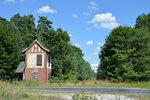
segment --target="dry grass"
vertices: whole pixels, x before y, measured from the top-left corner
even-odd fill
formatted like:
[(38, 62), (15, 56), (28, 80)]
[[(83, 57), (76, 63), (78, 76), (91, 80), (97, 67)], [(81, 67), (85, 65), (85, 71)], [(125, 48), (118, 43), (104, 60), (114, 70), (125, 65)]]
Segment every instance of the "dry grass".
[(32, 93), (29, 94), (28, 92), (17, 90), (14, 89), (12, 85), (8, 82), (4, 82), (0, 81), (0, 100), (64, 100), (58, 97), (45, 96), (39, 95), (41, 94), (37, 95), (33, 95)]
[[(63, 83), (42, 83), (26, 81), (18, 82), (12, 82), (14, 83), (0, 81), (0, 100), (63, 100), (63, 99), (59, 97), (49, 96), (44, 96), (41, 94), (49, 93), (51, 92), (43, 91), (32, 91), (24, 90), (26, 91), (20, 90), (16, 90), (13, 88), (18, 87), (26, 87), (30, 86), (30, 87), (34, 86), (38, 86), (42, 87), (47, 86), (55, 86), (76, 87), (106, 87), (127, 87), (146, 88), (150, 88), (150, 82), (140, 82), (124, 83), (115, 83), (107, 81), (102, 81), (91, 80), (87, 81), (81, 82), (76, 83), (68, 82), (61, 84)], [(150, 100), (149, 96), (139, 96), (135, 98), (140, 98), (140, 100)], [(74, 95), (74, 100), (78, 100), (82, 100), (81, 98), (86, 98), (83, 96), (81, 96), (80, 99), (77, 98), (79, 97), (78, 95)], [(85, 100), (97, 100), (95, 99), (82, 99)]]
[(67, 81), (69, 82), (59, 83), (49, 83), (51, 82), (46, 83), (34, 82), (29, 81), (13, 82), (13, 84), (12, 85), (16, 87), (119, 87), (134, 88), (146, 88), (150, 89), (150, 82), (117, 82), (103, 81), (99, 80), (99, 81), (94, 79), (92, 80), (90, 80), (78, 82), (75, 83), (71, 82)]

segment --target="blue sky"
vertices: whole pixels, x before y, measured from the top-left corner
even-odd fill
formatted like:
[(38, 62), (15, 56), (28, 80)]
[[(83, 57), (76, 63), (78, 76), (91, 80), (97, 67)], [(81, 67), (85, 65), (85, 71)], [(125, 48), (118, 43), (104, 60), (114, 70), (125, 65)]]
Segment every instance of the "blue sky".
[(105, 39), (109, 34), (110, 31), (114, 28), (118, 26), (118, 25), (129, 26), (133, 27), (135, 23), (137, 16), (138, 16), (143, 13), (147, 13), (146, 14), (150, 12), (150, 5), (149, 7), (150, 1), (148, 0), (0, 0), (0, 16), (8, 19), (8, 20), (14, 15), (17, 13), (21, 13), (19, 14), (24, 15), (32, 14), (35, 16), (36, 20), (35, 22), (37, 22), (38, 16), (44, 16), (48, 17), (49, 20), (53, 21), (53, 27), (56, 29), (60, 27), (64, 30), (68, 31), (70, 35), (72, 44), (73, 44), (79, 47), (83, 50), (85, 60), (86, 60), (90, 63), (93, 70), (96, 70), (99, 62), (98, 56), (99, 48), (105, 43)]

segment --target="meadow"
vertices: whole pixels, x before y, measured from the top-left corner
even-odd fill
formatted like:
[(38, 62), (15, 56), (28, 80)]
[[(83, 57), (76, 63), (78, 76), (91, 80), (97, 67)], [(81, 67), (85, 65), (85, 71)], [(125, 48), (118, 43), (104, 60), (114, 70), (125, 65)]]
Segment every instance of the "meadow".
[(69, 81), (65, 81), (53, 82), (49, 82), (45, 83), (30, 81), (21, 81), (19, 82), (15, 81), (11, 82), (11, 86), (12, 85), (15, 87), (117, 87), (132, 88), (145, 88), (150, 89), (150, 81), (136, 82), (113, 82), (105, 80), (99, 80), (91, 79), (93, 80), (81, 81), (73, 82)]
[[(150, 82), (128, 82), (126, 83), (122, 82), (116, 83), (108, 81), (103, 81), (91, 80), (87, 80), (89, 81), (76, 82), (76, 83), (67, 81), (62, 83), (42, 83), (38, 82), (24, 81), (16, 82), (18, 81), (9, 82), (4, 81), (0, 81), (0, 100), (65, 100), (62, 98), (59, 97), (61, 96), (50, 96), (52, 95), (46, 96), (42, 94), (59, 94), (58, 92), (42, 91), (38, 91), (20, 90), (15, 88), (24, 87), (119, 87), (136, 88), (150, 88)], [(88, 96), (87, 98), (86, 93), (73, 93), (72, 98), (72, 100), (97, 100), (96, 98), (92, 98), (92, 95), (96, 95), (94, 94), (90, 94), (89, 98)], [(129, 95), (129, 97), (134, 97), (138, 99), (136, 100), (150, 100), (150, 97), (148, 96), (141, 96)], [(122, 99), (118, 99), (116, 100), (120, 100)]]

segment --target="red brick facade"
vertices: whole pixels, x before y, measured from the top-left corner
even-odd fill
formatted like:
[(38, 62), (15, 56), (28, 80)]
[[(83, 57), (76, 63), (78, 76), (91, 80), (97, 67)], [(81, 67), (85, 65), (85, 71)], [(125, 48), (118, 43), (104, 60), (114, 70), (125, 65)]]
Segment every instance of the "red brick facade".
[[(36, 41), (32, 43), (29, 47), (29, 48), (26, 49), (24, 53), (25, 53), (25, 67), (26, 65), (24, 72), (25, 70), (24, 79), (26, 80), (30, 80), (44, 82), (48, 82), (49, 76), (50, 78), (51, 70), (51, 66), (47, 66), (50, 64), (48, 64), (48, 60), (49, 52), (44, 49), (42, 48), (44, 48), (43, 45), (40, 44), (39, 46), (39, 42), (37, 43)], [(37, 59), (36, 61), (37, 54), (38, 56), (39, 54), (42, 55), (42, 66), (37, 66), (36, 63)]]

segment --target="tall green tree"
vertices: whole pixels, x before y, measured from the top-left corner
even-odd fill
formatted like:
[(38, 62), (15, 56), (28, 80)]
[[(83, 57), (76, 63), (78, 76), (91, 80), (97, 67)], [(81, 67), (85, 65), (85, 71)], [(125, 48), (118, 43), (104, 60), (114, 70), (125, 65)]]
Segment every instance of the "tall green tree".
[(143, 14), (139, 16), (136, 18), (136, 22), (135, 27), (138, 28), (144, 27), (149, 29), (150, 31), (150, 13), (148, 14)]
[(101, 61), (99, 65), (97, 76), (97, 79), (106, 79), (114, 81), (134, 81), (149, 80), (150, 78), (148, 75), (149, 75), (149, 69), (150, 63), (147, 61), (150, 60), (150, 47), (149, 42), (150, 37), (146, 34), (145, 33), (146, 31), (134, 29), (135, 28), (125, 27), (119, 26), (119, 27), (113, 30), (112, 31), (108, 37), (107, 36), (106, 42), (102, 48), (102, 49), (99, 55)]
[(52, 28), (51, 23), (52, 25), (52, 21), (48, 20), (47, 17), (41, 16), (39, 16), (38, 24), (37, 27), (39, 31), (47, 32), (48, 31)]
[(18, 14), (14, 15), (11, 19), (11, 23), (12, 21), (19, 30), (21, 34), (22, 38), (22, 40), (23, 40), (25, 44), (23, 45), (26, 47), (30, 45), (36, 38), (37, 40), (37, 32), (36, 27), (34, 21), (35, 20), (33, 15), (21, 16), (19, 15), (21, 14)]
[(19, 61), (19, 56), (20, 58), (18, 51), (19, 50), (15, 48), (18, 48), (17, 41), (16, 43), (16, 38), (13, 32), (12, 34), (9, 29), (5, 27), (1, 24), (0, 25), (0, 39), (1, 37), (0, 42), (0, 78), (6, 80), (6, 79), (10, 79), (14, 78), (15, 74), (15, 71), (17, 67), (17, 65)]

